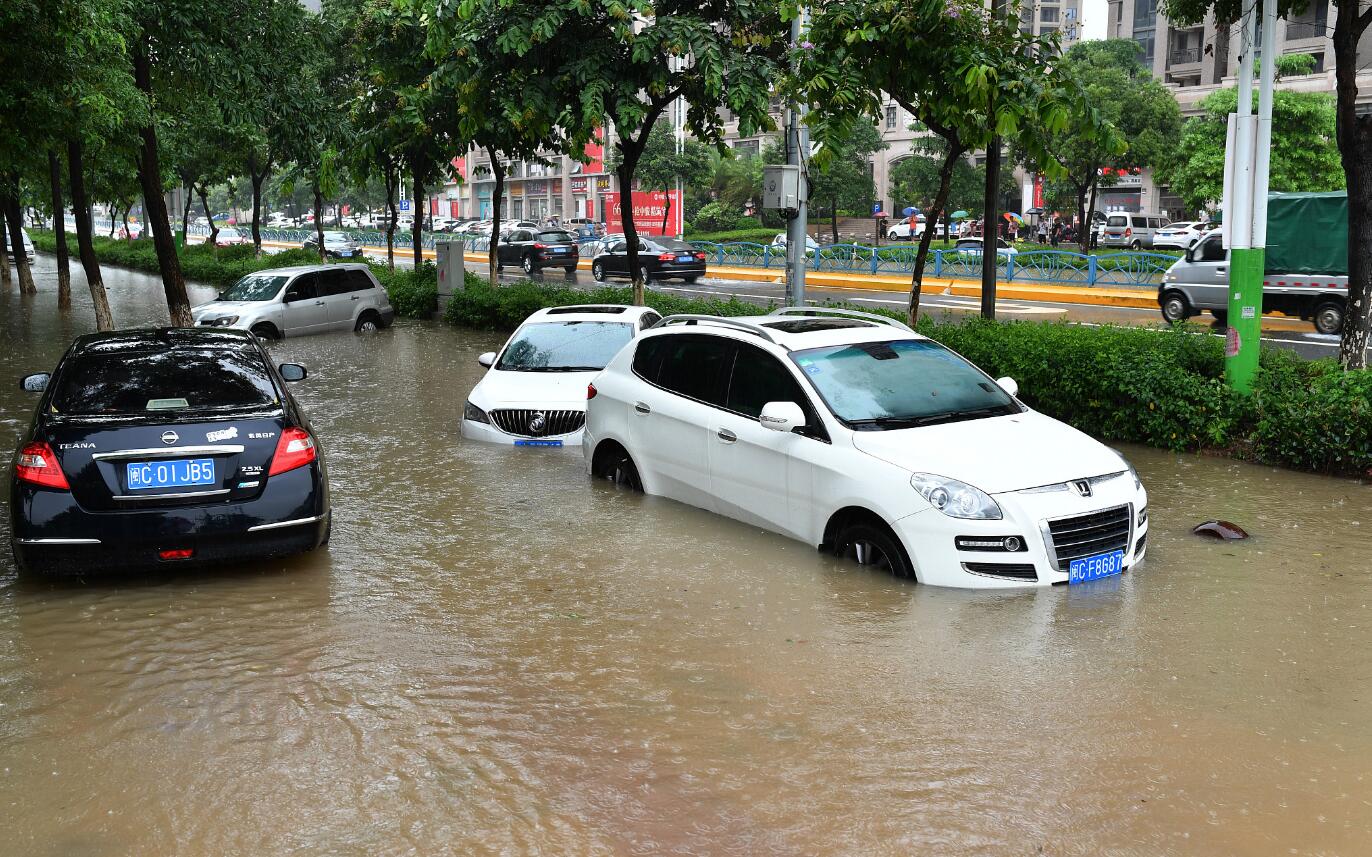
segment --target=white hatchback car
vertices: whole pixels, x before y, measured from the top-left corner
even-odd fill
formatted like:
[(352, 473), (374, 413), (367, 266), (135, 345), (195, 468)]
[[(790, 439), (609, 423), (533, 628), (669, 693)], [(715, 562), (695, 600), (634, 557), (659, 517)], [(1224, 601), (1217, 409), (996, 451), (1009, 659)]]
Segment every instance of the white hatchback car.
[(470, 393), (464, 407), (461, 431), (464, 438), (521, 446), (571, 446), (581, 444), (588, 383), (629, 342), (662, 318), (650, 308), (619, 305), (577, 305), (542, 309), (529, 316), (512, 335), (499, 352), (483, 353), (477, 360), (490, 369)]
[(994, 380), (949, 349), (886, 317), (843, 310), (792, 308), (757, 317), (669, 316), (616, 356), (586, 391), (589, 399), (583, 449), (589, 473), (747, 522), (924, 583), (957, 587), (1006, 587), (1085, 582), (1131, 569), (1143, 559), (1147, 530), (1146, 491), (1122, 455), (1094, 439), (1019, 402), (1013, 379)]
[(249, 330), (264, 339), (277, 339), (340, 330), (370, 331), (388, 327), (395, 318), (387, 294), (365, 264), (321, 264), (289, 267), (259, 271), (245, 276), (211, 302), (193, 308), (192, 314), (197, 326), (230, 327)]

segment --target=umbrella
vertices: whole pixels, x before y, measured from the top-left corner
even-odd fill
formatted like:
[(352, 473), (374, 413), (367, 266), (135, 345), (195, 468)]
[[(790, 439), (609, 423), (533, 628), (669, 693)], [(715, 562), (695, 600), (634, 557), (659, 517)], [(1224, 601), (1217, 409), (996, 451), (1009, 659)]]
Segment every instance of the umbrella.
[(954, 219), (966, 219), (970, 216), (968, 211), (962, 210), (958, 210), (951, 213), (950, 217)]
[(903, 209), (902, 213), (906, 216), (911, 216), (920, 213), (920, 210), (915, 207), (911, 206)]
[(1023, 219), (1018, 213), (1012, 212), (1006, 212), (1002, 215), (1006, 220), (1015, 221), (1022, 221)]
[(1039, 207), (1035, 207), (1028, 210), (1025, 214), (1034, 215), (1040, 215), (1044, 213), (1044, 209)]

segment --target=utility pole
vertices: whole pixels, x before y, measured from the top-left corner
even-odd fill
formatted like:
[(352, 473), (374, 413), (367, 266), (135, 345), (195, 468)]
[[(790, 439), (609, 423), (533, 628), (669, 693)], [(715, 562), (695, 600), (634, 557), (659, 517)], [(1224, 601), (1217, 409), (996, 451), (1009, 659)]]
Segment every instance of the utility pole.
[(1237, 113), (1230, 116), (1224, 187), (1223, 242), (1230, 252), (1225, 377), (1230, 387), (1242, 393), (1250, 393), (1259, 362), (1265, 259), (1266, 229), (1275, 48), (1276, 3), (1264, 3), (1258, 116), (1252, 116), (1252, 83), (1257, 36), (1257, 0), (1250, 0), (1241, 18), (1240, 60)]
[[(804, 306), (807, 249), (808, 181), (805, 165), (809, 152), (809, 133), (803, 122), (807, 107), (793, 102), (788, 105), (788, 120), (786, 137), (787, 163), (800, 169), (798, 205), (787, 225), (786, 300), (789, 306)], [(791, 23), (791, 48), (797, 50), (802, 42), (803, 22), (809, 13), (802, 6)]]
[[(999, 214), (997, 200), (998, 195), (1001, 151), (1001, 138), (993, 133), (986, 151), (986, 184), (984, 190), (984, 214), (981, 301), (981, 317), (994, 320), (996, 311), (997, 265), (999, 260), (998, 247), (998, 226)], [(993, 0), (992, 17), (1004, 14), (1006, 0)], [(993, 90), (989, 106), (988, 121), (995, 127), (995, 93)]]

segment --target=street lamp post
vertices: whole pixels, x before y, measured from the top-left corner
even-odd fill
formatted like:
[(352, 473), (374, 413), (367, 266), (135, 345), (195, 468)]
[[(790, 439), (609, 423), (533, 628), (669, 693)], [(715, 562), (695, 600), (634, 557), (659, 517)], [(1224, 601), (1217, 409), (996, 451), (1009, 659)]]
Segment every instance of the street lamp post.
[[(792, 306), (804, 306), (807, 242), (808, 177), (804, 165), (809, 152), (809, 132), (803, 121), (807, 106), (793, 102), (788, 107), (788, 122), (786, 136), (787, 163), (799, 168), (800, 175), (797, 208), (787, 225), (786, 302)], [(808, 12), (802, 7), (791, 22), (791, 45), (794, 51), (802, 42), (803, 20)]]

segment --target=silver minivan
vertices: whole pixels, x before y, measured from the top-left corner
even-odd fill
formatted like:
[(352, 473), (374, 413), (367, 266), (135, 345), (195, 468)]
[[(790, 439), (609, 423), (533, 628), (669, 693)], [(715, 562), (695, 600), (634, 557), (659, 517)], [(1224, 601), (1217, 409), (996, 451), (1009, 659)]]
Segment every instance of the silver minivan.
[(193, 308), (192, 315), (197, 326), (228, 327), (249, 330), (264, 339), (276, 339), (339, 330), (372, 331), (387, 327), (394, 321), (394, 311), (384, 290), (365, 264), (320, 264), (264, 270), (246, 275), (211, 302)]
[(1156, 233), (1171, 222), (1166, 216), (1157, 214), (1135, 213), (1112, 213), (1107, 216), (1100, 240), (1100, 245), (1106, 247), (1120, 247), (1134, 249), (1153, 248)]

